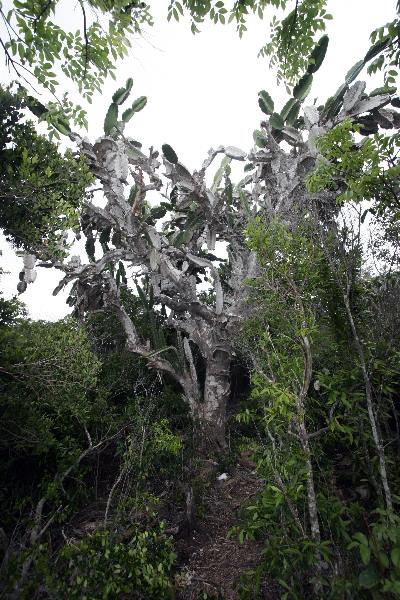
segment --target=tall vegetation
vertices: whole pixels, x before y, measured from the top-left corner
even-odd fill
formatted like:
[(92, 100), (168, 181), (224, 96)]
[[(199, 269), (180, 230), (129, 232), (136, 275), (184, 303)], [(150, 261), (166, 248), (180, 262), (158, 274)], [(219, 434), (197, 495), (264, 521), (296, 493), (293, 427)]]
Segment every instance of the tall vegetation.
[[(262, 118), (249, 153), (230, 145), (211, 149), (200, 168), (190, 173), (169, 143), (158, 151), (128, 137), (130, 122), (147, 105), (144, 95), (130, 101), (134, 86), (131, 78), (114, 92), (104, 120), (104, 134), (94, 143), (74, 132), (65, 117), (23, 91), (0, 90), (0, 153), (5, 167), (0, 176), (0, 225), (24, 259), (17, 290), (22, 294), (35, 281), (37, 267), (58, 269), (63, 276), (54, 293), (71, 284), (68, 300), (74, 314), (58, 323), (30, 322), (19, 300), (0, 301), (1, 508), (4, 521), (0, 529), (2, 594), (8, 598), (186, 598), (181, 576), (174, 577), (175, 539), (193, 531), (199, 494), (196, 477), (204, 464), (234, 464), (238, 447), (253, 456), (260, 492), (241, 508), (242, 522), (230, 532), (240, 545), (247, 537), (262, 543), (258, 567), (242, 579), (240, 598), (262, 598), (264, 576), (274, 577), (281, 598), (388, 599), (400, 597), (400, 481), (396, 467), (400, 450), (399, 377), (399, 139), (400, 107), (395, 78), (398, 61), (398, 19), (373, 32), (367, 53), (348, 71), (340, 88), (321, 105), (306, 105), (316, 71), (322, 66), (329, 42), (327, 35), (313, 39), (329, 17), (324, 2), (303, 0), (282, 22), (274, 21), (272, 41), (261, 52), (270, 54), (290, 95), (284, 107), (277, 107), (269, 90), (261, 90), (257, 99)], [(80, 2), (84, 27), (71, 50), (69, 37), (50, 19), (55, 3), (18, 2), (4, 20), (28, 37), (27, 23), (33, 21), (32, 53), (4, 44), (4, 52), (22, 52), (21, 62), (39, 78), (58, 60), (61, 49), (77, 53), (76, 71), (66, 72), (89, 98), (112, 66), (108, 56), (114, 33), (124, 55), (130, 30), (151, 19), (146, 4)], [(234, 20), (243, 35), (247, 13), (290, 6), (285, 2), (235, 2), (229, 10), (223, 2), (188, 2), (170, 2), (169, 17), (191, 14), (193, 32), (208, 17), (214, 21)], [(76, 144), (62, 156), (54, 142), (38, 134), (22, 112), (26, 107)], [(109, 16), (112, 29), (96, 38), (96, 24), (86, 27), (87, 6)], [(358, 77), (364, 68), (383, 73), (382, 87), (370, 90)], [(85, 239), (86, 257), (71, 254), (71, 239)], [(232, 161), (244, 164), (243, 179), (233, 182)], [(68, 105), (69, 115), (82, 123), (83, 115)], [(91, 190), (102, 191), (105, 202), (98, 204)], [(205, 176), (216, 160), (221, 159), (212, 177)], [(46, 40), (54, 47), (46, 60)], [(239, 403), (236, 387), (246, 390)], [(233, 378), (238, 361), (243, 371)]]

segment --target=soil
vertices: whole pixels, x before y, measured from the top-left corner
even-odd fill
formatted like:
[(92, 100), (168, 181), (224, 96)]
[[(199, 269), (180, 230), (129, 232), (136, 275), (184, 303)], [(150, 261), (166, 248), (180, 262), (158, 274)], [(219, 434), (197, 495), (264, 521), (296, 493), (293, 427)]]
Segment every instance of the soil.
[[(240, 600), (238, 589), (241, 577), (248, 571), (257, 567), (262, 559), (263, 543), (258, 541), (244, 541), (241, 545), (235, 536), (227, 537), (231, 528), (240, 524), (244, 507), (261, 489), (262, 483), (250, 469), (238, 465), (225, 480), (218, 480), (218, 473), (208, 473), (209, 482), (202, 496), (201, 518), (197, 517), (191, 530), (186, 531), (186, 535), (176, 540), (180, 569), (176, 578), (179, 600), (199, 600), (203, 598), (202, 593), (206, 592), (206, 597), (220, 600)], [(257, 599), (276, 600), (279, 596), (273, 583), (264, 579), (261, 584), (261, 588), (257, 596), (252, 594), (245, 597)], [(199, 507), (195, 511), (199, 514)]]
[[(263, 576), (258, 593), (249, 590), (245, 596), (240, 596), (239, 591), (242, 577), (258, 567), (262, 561), (263, 542), (250, 540), (240, 543), (235, 535), (229, 536), (230, 530), (243, 522), (245, 508), (263, 487), (263, 483), (255, 474), (253, 462), (243, 453), (237, 465), (229, 471), (226, 478), (220, 480), (221, 468), (216, 462), (204, 459), (192, 480), (194, 495), (193, 510), (183, 512), (181, 503), (161, 502), (159, 509), (160, 515), (167, 524), (167, 534), (173, 535), (175, 550), (178, 555), (178, 566), (175, 578), (175, 600), (239, 600), (244, 597), (248, 600), (278, 600), (281, 596), (277, 584), (267, 577)], [(71, 542), (92, 533), (103, 526), (106, 497), (95, 502), (76, 516), (68, 532)], [(250, 582), (255, 582), (255, 576), (250, 575), (247, 579), (246, 589), (251, 588)]]

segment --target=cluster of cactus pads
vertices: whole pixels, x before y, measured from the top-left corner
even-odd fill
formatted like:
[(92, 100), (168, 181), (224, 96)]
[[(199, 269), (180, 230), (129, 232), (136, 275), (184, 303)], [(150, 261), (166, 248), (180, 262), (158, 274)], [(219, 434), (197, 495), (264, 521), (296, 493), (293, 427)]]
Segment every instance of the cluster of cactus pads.
[(112, 102), (109, 107), (104, 122), (104, 131), (105, 135), (111, 135), (115, 132), (119, 131), (123, 131), (125, 124), (130, 121), (134, 114), (138, 112), (144, 108), (147, 102), (147, 98), (143, 96), (138, 97), (133, 103), (131, 107), (125, 110), (122, 114), (121, 121), (118, 120), (119, 114), (119, 106), (123, 104), (128, 98), (132, 89), (133, 83), (132, 78), (128, 78), (125, 86), (118, 89), (114, 94), (112, 98)]
[[(329, 39), (327, 35), (323, 35), (313, 50), (310, 56), (308, 69), (293, 89), (293, 97), (289, 99), (283, 108), (280, 113), (274, 111), (274, 103), (270, 95), (267, 91), (263, 90), (259, 92), (259, 106), (264, 113), (269, 116), (269, 124), (271, 128), (273, 137), (279, 142), (284, 139), (290, 143), (296, 140), (292, 127), (297, 129), (301, 123), (299, 121), (299, 116), (301, 105), (310, 92), (313, 81), (313, 75), (320, 67), (324, 59), (328, 47)], [(254, 134), (255, 143), (262, 148), (266, 143), (261, 133), (257, 130)]]
[[(263, 113), (269, 116), (268, 124), (274, 139), (278, 142), (284, 140), (292, 145), (296, 145), (302, 141), (298, 130), (309, 128), (303, 117), (299, 117), (301, 106), (311, 90), (314, 75), (321, 66), (326, 54), (329, 42), (328, 35), (323, 35), (314, 48), (309, 58), (309, 65), (306, 72), (294, 87), (292, 96), (279, 113), (274, 110), (274, 103), (269, 93), (264, 90), (259, 92), (259, 105)], [(351, 109), (361, 100), (366, 100), (389, 94), (394, 94), (397, 89), (388, 87), (381, 87), (374, 90), (368, 95), (364, 93), (365, 86), (364, 82), (357, 82), (351, 89), (350, 87), (365, 66), (386, 48), (390, 42), (389, 36), (374, 43), (364, 57), (354, 65), (346, 74), (344, 83), (339, 87), (335, 94), (328, 99), (325, 104), (317, 107), (320, 122), (334, 124), (337, 116), (343, 111), (351, 115)], [(367, 135), (378, 131), (378, 126), (384, 127), (384, 119), (368, 116), (357, 119), (361, 127), (360, 133)], [(267, 138), (262, 131), (256, 130), (253, 135), (256, 145), (264, 148), (267, 144)], [(378, 101), (374, 100), (365, 103), (365, 112), (374, 109)], [(395, 99), (391, 102), (396, 108), (400, 106), (399, 100)]]

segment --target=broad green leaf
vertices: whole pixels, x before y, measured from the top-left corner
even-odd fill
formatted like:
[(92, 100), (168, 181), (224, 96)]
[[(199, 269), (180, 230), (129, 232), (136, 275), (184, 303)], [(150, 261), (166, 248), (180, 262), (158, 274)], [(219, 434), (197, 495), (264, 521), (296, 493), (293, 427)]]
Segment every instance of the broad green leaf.
[(312, 85), (313, 79), (313, 75), (310, 73), (306, 73), (299, 81), (293, 90), (293, 97), (302, 102), (307, 96), (310, 91)]
[(391, 559), (395, 567), (398, 568), (400, 567), (400, 547), (398, 546), (394, 548), (393, 548), (391, 552)]
[(315, 73), (320, 67), (325, 57), (329, 42), (329, 38), (327, 35), (323, 35), (317, 44), (314, 48), (310, 56), (310, 63), (307, 70), (308, 73)]
[(93, 261), (95, 260), (95, 245), (94, 240), (91, 236), (86, 239), (85, 245), (85, 249), (89, 259)]
[(338, 89), (334, 96), (328, 98), (323, 111), (327, 117), (331, 118), (337, 115), (339, 111), (343, 101), (344, 96), (348, 88), (347, 83), (343, 83)]
[(387, 569), (388, 567), (389, 569), (389, 559), (386, 553), (381, 551), (378, 555), (378, 559), (381, 566)]
[(299, 115), (300, 109), (300, 104), (297, 100), (295, 102), (289, 111), (289, 112), (286, 119), (286, 125), (291, 126), (293, 126), (294, 122), (295, 122)]
[(54, 126), (58, 131), (64, 135), (68, 135), (67, 136), (71, 134), (71, 129), (67, 120), (62, 118), (63, 117), (57, 117), (57, 118), (51, 121)]
[(358, 579), (360, 587), (366, 589), (371, 589), (379, 583), (379, 577), (373, 565), (369, 565), (369, 567), (360, 573)]
[(104, 125), (104, 134), (109, 135), (114, 127), (116, 126), (118, 119), (118, 107), (116, 103), (112, 102), (110, 105), (105, 118)]
[(271, 97), (267, 91), (263, 90), (259, 92), (259, 98), (258, 102), (261, 109), (264, 113), (270, 115), (273, 113), (274, 109), (274, 103)]
[(159, 219), (164, 217), (167, 212), (167, 208), (164, 206), (160, 206), (162, 205), (151, 208), (150, 215), (151, 213), (151, 218), (155, 219)]
[(353, 535), (353, 538), (360, 543), (360, 544), (368, 547), (369, 544), (368, 541), (367, 537), (362, 533), (361, 532), (357, 532), (357, 533)]
[(373, 58), (379, 54), (389, 45), (390, 41), (390, 36), (387, 36), (381, 40), (378, 41), (370, 47), (364, 58), (364, 63), (369, 62)]
[(130, 108), (127, 108), (122, 114), (122, 120), (124, 123), (128, 123), (128, 121), (130, 121), (135, 113), (135, 111)]
[(138, 112), (142, 110), (145, 106), (147, 102), (147, 97), (143, 96), (142, 96), (138, 98), (137, 98), (132, 105), (131, 109), (135, 112)]
[(138, 112), (144, 108), (147, 102), (147, 97), (143, 96), (142, 96), (137, 99), (134, 102), (130, 108), (124, 111), (122, 115), (122, 121), (125, 123), (129, 122), (129, 121), (133, 116), (136, 112)]
[(365, 63), (364, 60), (361, 60), (356, 63), (351, 68), (347, 73), (345, 79), (346, 84), (348, 85), (353, 82), (360, 73), (364, 67)]
[(35, 116), (40, 117), (45, 114), (49, 112), (47, 108), (41, 103), (33, 97), (31, 96), (27, 96), (26, 101), (26, 103), (28, 108)]
[(369, 93), (369, 97), (373, 97), (378, 95), (389, 94), (395, 94), (397, 90), (398, 89), (394, 86), (384, 86), (376, 88), (371, 92)]
[(369, 547), (364, 545), (360, 545), (359, 548), (361, 559), (364, 565), (368, 565), (370, 561), (371, 553), (370, 549)]
[(136, 184), (133, 184), (133, 185), (130, 190), (128, 198), (128, 203), (132, 206), (136, 198), (137, 192), (138, 192), (138, 188)]
[(269, 121), (270, 125), (275, 129), (282, 130), (284, 126), (284, 122), (281, 116), (277, 113), (273, 113), (270, 118)]
[(211, 188), (210, 188), (213, 193), (216, 191), (220, 184), (222, 180), (222, 178), (226, 170), (226, 167), (230, 164), (231, 160), (228, 156), (225, 156), (222, 160), (220, 166), (217, 170), (215, 174)]
[(132, 110), (132, 108), (128, 108), (130, 109), (125, 110), (122, 115), (122, 121), (125, 123), (129, 122), (131, 118), (132, 118), (136, 111)]
[(169, 144), (163, 144), (162, 147), (162, 151), (165, 157), (169, 162), (173, 164), (177, 164), (178, 162), (178, 157), (174, 150), (173, 149)]
[(132, 83), (133, 83), (132, 79), (128, 79), (127, 84), (125, 87), (120, 88), (116, 91), (112, 97), (113, 103), (114, 101), (117, 105), (121, 105), (124, 101), (125, 102), (129, 95), (132, 87)]
[(284, 122), (287, 118), (290, 111), (297, 102), (294, 98), (290, 98), (286, 104), (284, 106), (280, 114), (280, 115)]

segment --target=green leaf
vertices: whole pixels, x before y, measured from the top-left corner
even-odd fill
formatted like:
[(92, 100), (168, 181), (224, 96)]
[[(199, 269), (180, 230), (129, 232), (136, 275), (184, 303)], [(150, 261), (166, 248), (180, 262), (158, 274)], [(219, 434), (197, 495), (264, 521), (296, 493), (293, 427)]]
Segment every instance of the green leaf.
[(120, 287), (121, 283), (125, 284), (127, 283), (126, 274), (125, 268), (123, 263), (120, 261), (118, 265), (118, 267), (116, 275), (116, 283), (117, 287)]
[(137, 98), (132, 105), (131, 110), (135, 111), (133, 112), (138, 112), (142, 110), (145, 106), (147, 103), (147, 98), (146, 96), (142, 96), (138, 98)]
[(138, 292), (139, 297), (143, 306), (146, 310), (149, 310), (150, 308), (148, 300), (146, 295), (143, 290), (139, 284), (140, 283), (135, 282), (136, 287)]
[(270, 115), (273, 113), (274, 109), (274, 103), (269, 93), (264, 90), (263, 90), (259, 92), (259, 98), (258, 102), (261, 109), (265, 114)]
[(125, 110), (122, 115), (122, 121), (125, 123), (129, 122), (135, 113), (135, 111), (130, 108), (126, 110)]
[(47, 108), (36, 99), (35, 98), (31, 96), (27, 96), (26, 100), (26, 104), (28, 108), (35, 116), (40, 117), (45, 114), (49, 112)]
[(125, 102), (129, 95), (132, 87), (133, 81), (131, 78), (127, 80), (127, 84), (126, 87), (123, 87), (117, 90), (112, 97), (113, 102), (117, 104), (117, 105), (121, 105), (124, 101)]
[(284, 122), (287, 118), (290, 111), (295, 104), (297, 104), (297, 102), (294, 98), (290, 98), (286, 104), (284, 106), (280, 114), (280, 115)]
[(222, 178), (227, 168), (231, 161), (231, 159), (227, 156), (225, 156), (222, 160), (220, 166), (217, 170), (215, 174), (211, 188), (210, 188), (213, 193), (217, 190), (222, 180)]
[(178, 162), (178, 157), (174, 150), (173, 149), (169, 144), (163, 144), (162, 147), (162, 151), (165, 157), (169, 162), (173, 164), (177, 164)]
[(135, 111), (130, 108), (126, 110), (125, 110), (122, 115), (122, 121), (125, 123), (129, 122), (135, 113)]
[(360, 73), (362, 70), (365, 64), (364, 60), (359, 60), (347, 73), (345, 79), (346, 84), (348, 85), (353, 82)]
[(269, 122), (272, 128), (280, 130), (282, 130), (284, 126), (284, 122), (281, 116), (277, 113), (273, 113), (270, 118)]
[(358, 578), (360, 587), (366, 589), (372, 589), (379, 581), (379, 577), (373, 565), (369, 565), (369, 567), (360, 573)]
[(369, 97), (373, 97), (378, 95), (389, 94), (395, 94), (397, 90), (398, 89), (394, 86), (388, 87), (390, 86), (384, 86), (376, 88), (371, 92), (369, 93)]
[(325, 115), (329, 118), (331, 118), (337, 115), (339, 111), (343, 101), (344, 96), (348, 88), (347, 83), (343, 83), (338, 89), (334, 96), (328, 98), (323, 111)]
[(64, 135), (68, 135), (67, 136), (71, 134), (71, 129), (67, 120), (62, 118), (63, 117), (57, 117), (57, 118), (51, 121), (54, 126), (58, 131)]
[(357, 532), (357, 533), (353, 535), (353, 538), (361, 544), (361, 545), (366, 546), (368, 547), (369, 545), (368, 540), (364, 534), (360, 532)]
[(368, 565), (370, 561), (371, 553), (370, 549), (369, 547), (364, 545), (360, 545), (359, 548), (361, 559), (364, 565)]
[(398, 568), (400, 567), (400, 547), (398, 546), (394, 548), (393, 548), (391, 552), (391, 559), (394, 566)]
[(137, 99), (134, 102), (131, 108), (127, 109), (122, 115), (122, 119), (124, 123), (127, 123), (133, 116), (136, 112), (138, 112), (144, 108), (147, 102), (147, 97), (143, 96), (142, 96)]
[(246, 196), (245, 192), (241, 189), (239, 188), (238, 190), (241, 203), (244, 210), (247, 216), (247, 217), (251, 218), (252, 215), (250, 205)]
[(105, 244), (109, 243), (110, 239), (111, 231), (111, 227), (110, 227), (103, 229), (100, 234), (99, 239), (100, 244)]
[(312, 85), (313, 79), (313, 75), (310, 73), (306, 73), (299, 81), (293, 90), (293, 97), (300, 101), (300, 102), (304, 100), (307, 96), (310, 91)]
[(300, 103), (296, 100), (295, 102), (289, 111), (289, 112), (286, 119), (286, 125), (289, 126), (293, 126), (294, 123), (298, 117), (300, 110)]
[(308, 73), (315, 73), (320, 67), (325, 57), (329, 42), (329, 38), (327, 35), (323, 35), (318, 42), (314, 48), (310, 56), (310, 63), (307, 70)]
[(104, 134), (109, 135), (114, 127), (116, 126), (118, 119), (118, 107), (116, 103), (112, 102), (110, 105), (105, 118), (104, 125)]
[(137, 193), (139, 189), (135, 182), (131, 188), (129, 192), (128, 201), (128, 203), (132, 206), (136, 198)]
[(370, 47), (364, 58), (364, 63), (368, 62), (373, 58), (382, 52), (389, 44), (391, 40), (389, 35), (384, 38), (383, 39), (378, 41)]
[(164, 206), (160, 206), (162, 205), (154, 207), (152, 207), (150, 212), (151, 218), (155, 219), (159, 219), (164, 217), (167, 212), (167, 208)]
[(389, 559), (386, 553), (380, 551), (378, 555), (378, 558), (380, 565), (386, 569), (389, 568)]
[(273, 128), (271, 132), (272, 134), (273, 139), (278, 143), (280, 143), (284, 138), (284, 136), (281, 130)]
[(200, 222), (200, 218), (195, 216), (195, 219), (188, 219), (185, 225), (186, 229), (179, 232), (174, 241), (174, 246), (179, 247), (190, 242), (191, 238), (192, 238), (196, 228)]

